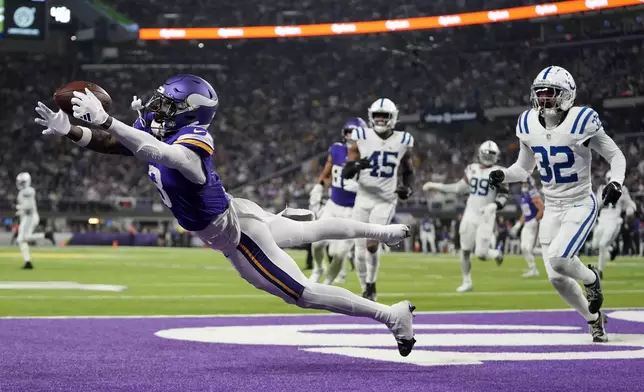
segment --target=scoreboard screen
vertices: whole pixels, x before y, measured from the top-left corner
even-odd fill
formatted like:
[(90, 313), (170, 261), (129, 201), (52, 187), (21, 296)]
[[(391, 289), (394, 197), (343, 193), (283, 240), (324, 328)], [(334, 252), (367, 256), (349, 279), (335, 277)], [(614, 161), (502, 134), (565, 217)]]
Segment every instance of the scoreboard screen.
[(17, 39), (40, 40), (44, 39), (46, 35), (47, 18), (46, 5), (44, 0), (0, 0), (0, 34), (5, 38)]

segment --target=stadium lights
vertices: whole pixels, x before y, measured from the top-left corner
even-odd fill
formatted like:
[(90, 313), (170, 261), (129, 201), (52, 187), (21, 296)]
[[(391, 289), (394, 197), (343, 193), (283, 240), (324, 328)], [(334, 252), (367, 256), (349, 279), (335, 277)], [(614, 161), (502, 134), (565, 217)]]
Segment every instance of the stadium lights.
[(572, 0), (559, 2), (510, 8), (449, 15), (363, 22), (347, 22), (328, 24), (319, 24), (276, 26), (189, 28), (143, 28), (139, 30), (139, 40), (182, 40), (276, 38), (380, 33), (385, 32), (421, 30), (480, 24), (496, 23), (517, 20), (521, 20), (627, 6), (641, 5), (644, 0)]
[(64, 6), (55, 7), (55, 6), (50, 8), (50, 16), (53, 17), (56, 22), (63, 23), (65, 24), (70, 22), (71, 20), (71, 10)]
[(99, 218), (92, 217), (94, 218), (89, 218), (88, 220), (88, 224), (95, 225), (100, 223), (100, 222)]

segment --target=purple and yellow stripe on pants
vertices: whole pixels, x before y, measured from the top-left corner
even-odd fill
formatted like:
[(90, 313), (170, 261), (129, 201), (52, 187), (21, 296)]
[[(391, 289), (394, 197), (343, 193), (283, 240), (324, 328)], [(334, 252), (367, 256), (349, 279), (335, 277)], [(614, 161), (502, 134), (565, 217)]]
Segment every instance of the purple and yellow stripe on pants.
[(280, 290), (295, 300), (299, 300), (305, 287), (294, 279), (272, 262), (269, 258), (251, 238), (242, 232), (237, 250), (241, 252), (258, 273)]

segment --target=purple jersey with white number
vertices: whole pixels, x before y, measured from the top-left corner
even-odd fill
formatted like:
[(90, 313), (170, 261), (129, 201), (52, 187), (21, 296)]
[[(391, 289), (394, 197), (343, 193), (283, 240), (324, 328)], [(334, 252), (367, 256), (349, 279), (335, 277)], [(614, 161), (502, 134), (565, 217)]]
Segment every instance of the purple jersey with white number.
[[(212, 168), (213, 163), (214, 143), (212, 138), (205, 129), (197, 126), (186, 126), (162, 141), (167, 144), (180, 144), (198, 154), (201, 158), (203, 167), (206, 171), (206, 182), (202, 184), (197, 184), (187, 179), (178, 170), (170, 168), (158, 163), (149, 162), (149, 176), (156, 187), (163, 202), (171, 211), (181, 226), (185, 229), (191, 231), (198, 231), (204, 229), (228, 208), (229, 201), (219, 178)], [(151, 134), (149, 127), (144, 127), (140, 120), (136, 120), (134, 127)]]
[(524, 217), (525, 223), (535, 218), (537, 214), (538, 210), (533, 200), (533, 197), (540, 197), (540, 196), (537, 190), (533, 188), (526, 192), (521, 192), (520, 199), (520, 205), (522, 213)]
[(346, 190), (345, 188), (347, 180), (342, 177), (342, 170), (344, 165), (347, 160), (347, 146), (342, 143), (335, 143), (329, 148), (329, 153), (331, 157), (332, 165), (331, 200), (337, 205), (345, 207), (353, 207), (355, 202), (356, 192)]

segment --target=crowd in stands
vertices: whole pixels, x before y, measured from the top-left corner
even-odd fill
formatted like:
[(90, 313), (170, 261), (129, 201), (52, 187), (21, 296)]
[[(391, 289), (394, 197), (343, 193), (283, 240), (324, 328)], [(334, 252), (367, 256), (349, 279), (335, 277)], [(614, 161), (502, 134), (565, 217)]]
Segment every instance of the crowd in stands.
[[(350, 117), (365, 116), (368, 105), (382, 94), (395, 100), (403, 116), (433, 109), (491, 108), (505, 106), (528, 106), (529, 84), (541, 68), (554, 63), (566, 67), (577, 80), (579, 103), (595, 105), (605, 98), (644, 95), (644, 40), (634, 38), (598, 43), (545, 45), (543, 40), (528, 40), (519, 45), (500, 45), (495, 48), (471, 50), (455, 45), (451, 47), (445, 31), (440, 31), (432, 44), (429, 31), (406, 36), (382, 35), (316, 39), (206, 42), (202, 49), (192, 42), (159, 42), (121, 47), (118, 58), (94, 57), (72, 46), (64, 56), (5, 53), (0, 56), (0, 94), (3, 98), (0, 141), (6, 147), (0, 158), (0, 200), (13, 201), (16, 193), (14, 184), (17, 171), (30, 171), (41, 199), (105, 200), (117, 196), (156, 197), (156, 190), (147, 178), (147, 167), (131, 157), (103, 156), (79, 148), (66, 139), (40, 136), (41, 128), (33, 123), (33, 108), (39, 100), (53, 107), (52, 91), (71, 80), (92, 80), (108, 90), (114, 101), (113, 116), (132, 122), (138, 115), (129, 108), (133, 94), (145, 98), (168, 77), (177, 73), (195, 73), (210, 81), (219, 94), (220, 108), (210, 129), (216, 144), (216, 167), (227, 188), (247, 197), (280, 205), (306, 195), (319, 166), (314, 163), (339, 136), (342, 123)], [(472, 158), (479, 143), (490, 138), (497, 141), (504, 152), (504, 164), (513, 162), (515, 118), (501, 118), (457, 132), (407, 125), (416, 138), (417, 186), (430, 179), (456, 181)], [(629, 158), (629, 184), (640, 186), (644, 168), (641, 151), (644, 146), (641, 138), (622, 143)], [(415, 2), (409, 16), (459, 11), (476, 2), (464, 1)], [(630, 117), (603, 115), (608, 131), (616, 133), (644, 132), (641, 114)], [(616, 16), (595, 33), (620, 31), (631, 34), (643, 31), (644, 26), (633, 17)], [(396, 16), (404, 6), (376, 9), (356, 0), (352, 2), (372, 10), (359, 19)], [(318, 3), (330, 4), (327, 14), (319, 13), (319, 22), (335, 20), (334, 1), (308, 2), (296, 5), (306, 11)], [(483, 27), (457, 29), (450, 42), (465, 41)], [(521, 36), (520, 31), (534, 29), (534, 23), (515, 23), (504, 28)], [(262, 11), (238, 15), (250, 18), (246, 24), (270, 23), (261, 19)], [(216, 2), (234, 15), (243, 2)], [(486, 2), (486, 9), (513, 2), (501, 0)], [(151, 7), (166, 7), (166, 2), (145, 2)], [(585, 36), (579, 26), (574, 24), (575, 38)], [(422, 36), (424, 45), (408, 47), (409, 42), (418, 42)], [(606, 167), (599, 165), (595, 173), (599, 177)], [(236, 19), (230, 17), (225, 25), (233, 25)], [(554, 33), (566, 34), (568, 26)], [(173, 2), (178, 8), (187, 0)], [(120, 1), (119, 6), (137, 3)], [(283, 175), (270, 176), (286, 169)]]

